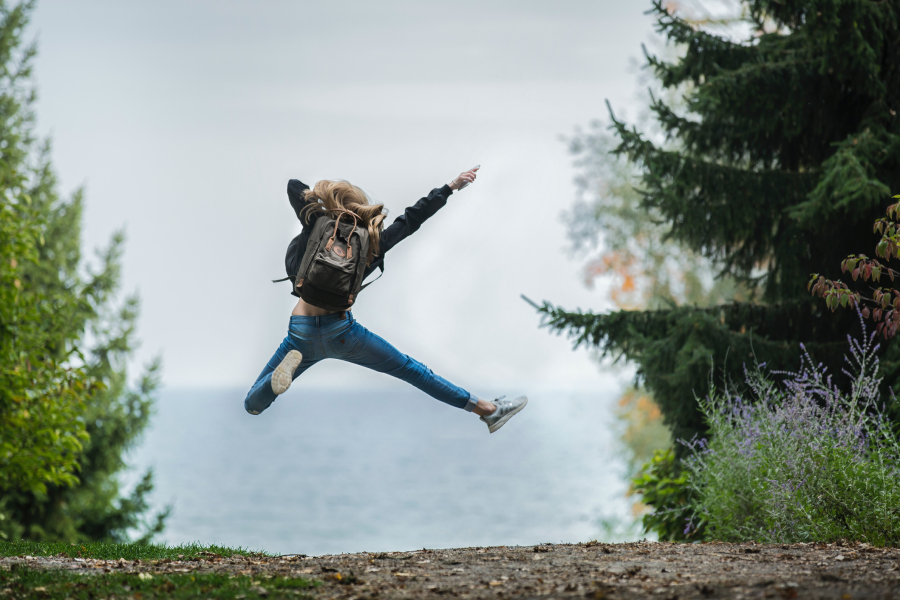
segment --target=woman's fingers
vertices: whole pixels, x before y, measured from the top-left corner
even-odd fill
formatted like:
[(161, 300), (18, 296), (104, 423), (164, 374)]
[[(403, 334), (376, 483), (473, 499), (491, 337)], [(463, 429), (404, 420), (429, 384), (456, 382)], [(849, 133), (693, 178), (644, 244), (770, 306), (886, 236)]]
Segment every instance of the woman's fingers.
[(469, 170), (461, 173), (454, 181), (452, 185), (453, 189), (460, 189), (473, 182), (474, 182), (477, 176), (476, 172), (479, 167), (474, 168)]

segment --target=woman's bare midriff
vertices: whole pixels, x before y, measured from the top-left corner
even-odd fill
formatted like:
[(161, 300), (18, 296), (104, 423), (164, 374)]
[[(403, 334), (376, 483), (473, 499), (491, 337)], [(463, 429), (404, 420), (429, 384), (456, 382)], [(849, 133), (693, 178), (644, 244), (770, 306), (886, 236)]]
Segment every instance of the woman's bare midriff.
[(332, 314), (338, 311), (329, 311), (309, 304), (300, 298), (292, 312), (292, 316), (322, 316)]

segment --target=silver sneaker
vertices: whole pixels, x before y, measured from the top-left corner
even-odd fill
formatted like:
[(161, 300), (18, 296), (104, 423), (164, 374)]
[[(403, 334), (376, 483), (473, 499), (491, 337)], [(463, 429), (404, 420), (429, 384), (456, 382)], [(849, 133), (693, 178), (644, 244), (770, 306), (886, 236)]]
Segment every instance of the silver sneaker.
[(505, 395), (492, 401), (497, 409), (490, 415), (479, 418), (488, 425), (490, 433), (493, 433), (503, 426), (509, 419), (523, 409), (526, 405), (528, 401), (527, 396), (521, 396), (511, 401), (504, 401)]
[(302, 354), (296, 350), (290, 350), (273, 372), (271, 380), (271, 385), (273, 392), (277, 395), (283, 394), (290, 386), (292, 382), (294, 373), (302, 361)]

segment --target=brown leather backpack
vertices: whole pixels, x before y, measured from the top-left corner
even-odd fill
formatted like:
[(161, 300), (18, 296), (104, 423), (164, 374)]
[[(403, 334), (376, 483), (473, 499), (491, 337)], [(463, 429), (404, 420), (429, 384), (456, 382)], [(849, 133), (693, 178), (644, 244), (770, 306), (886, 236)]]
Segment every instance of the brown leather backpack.
[(340, 311), (348, 310), (353, 304), (360, 291), (370, 284), (362, 285), (369, 245), (369, 231), (360, 222), (360, 218), (353, 212), (346, 210), (332, 210), (320, 216), (315, 223), (294, 280), (296, 293), (307, 303), (327, 310)]

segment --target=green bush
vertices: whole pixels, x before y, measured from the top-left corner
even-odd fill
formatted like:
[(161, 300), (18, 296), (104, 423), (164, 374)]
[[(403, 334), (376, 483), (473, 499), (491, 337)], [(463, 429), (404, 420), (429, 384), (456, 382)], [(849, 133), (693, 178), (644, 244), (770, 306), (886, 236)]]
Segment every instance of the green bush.
[(660, 541), (682, 541), (702, 539), (703, 525), (695, 523), (694, 509), (691, 503), (692, 491), (688, 482), (688, 474), (676, 459), (672, 449), (662, 451), (655, 451), (652, 459), (644, 465), (638, 476), (632, 480), (633, 490), (642, 496), (642, 502), (651, 507), (651, 511), (643, 516), (642, 522), (645, 533), (655, 533)]
[(11, 9), (0, 3), (0, 111), (4, 116), (0, 125), (0, 291), (0, 490), (16, 489), (38, 494), (46, 492), (48, 485), (72, 485), (77, 481), (78, 457), (87, 438), (83, 415), (86, 398), (96, 385), (76, 360), (80, 349), (58, 335), (82, 320), (87, 308), (83, 299), (64, 289), (34, 285), (31, 275), (40, 268), (41, 246), (45, 244), (48, 223), (40, 177), (30, 166), (33, 119), (28, 107), (32, 99), (29, 61), (34, 49), (20, 47), (20, 31), (27, 21), (28, 7), (20, 5)]
[(769, 543), (828, 542), (844, 539), (884, 546), (900, 546), (900, 447), (883, 412), (874, 335), (865, 342), (852, 341), (848, 361), (853, 379), (849, 392), (836, 388), (826, 370), (804, 353), (801, 370), (777, 383), (759, 373), (748, 379), (754, 397), (746, 400), (735, 394), (715, 394), (700, 403), (711, 432), (710, 441), (696, 440), (689, 445), (694, 453), (683, 462), (690, 489), (697, 490), (689, 500), (695, 512), (706, 525), (707, 538), (729, 541), (755, 540)]
[(119, 290), (122, 234), (115, 234), (96, 264), (86, 264), (82, 257), (81, 240), (82, 194), (77, 190), (69, 199), (60, 198), (49, 158), (49, 145), (35, 136), (33, 107), (36, 97), (30, 71), (35, 48), (22, 42), (34, 2), (0, 2), (0, 252), (0, 540), (127, 541), (130, 532), (138, 528), (146, 539), (161, 530), (165, 513), (144, 521), (152, 481), (149, 471), (127, 497), (120, 494), (119, 474), (125, 466), (123, 455), (139, 438), (150, 417), (159, 364), (150, 364), (136, 386), (129, 386), (126, 367), (135, 343), (133, 335), (137, 316), (137, 298), (121, 298)]

